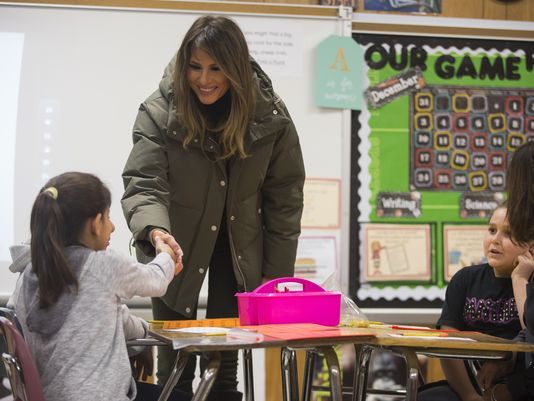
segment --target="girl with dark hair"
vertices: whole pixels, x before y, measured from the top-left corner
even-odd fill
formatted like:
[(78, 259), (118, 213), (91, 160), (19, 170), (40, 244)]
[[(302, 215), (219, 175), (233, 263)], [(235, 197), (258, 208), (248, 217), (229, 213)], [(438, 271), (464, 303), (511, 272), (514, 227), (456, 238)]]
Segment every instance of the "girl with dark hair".
[[(202, 16), (195, 21), (186, 34), (176, 56), (168, 66), (158, 89), (141, 105), (133, 130), (133, 147), (123, 173), (125, 191), (122, 201), (123, 209), (134, 238), (138, 259), (143, 260), (153, 254), (153, 237), (160, 236), (179, 256), (183, 249), (185, 270), (173, 281), (165, 295), (152, 301), (154, 319), (165, 320), (195, 319), (197, 313), (199, 295), (204, 279), (208, 274), (208, 293), (206, 317), (237, 317), (236, 292), (252, 290), (268, 279), (293, 275), (303, 202), (304, 166), (297, 132), (284, 103), (273, 90), (271, 80), (250, 56), (244, 34), (232, 19), (221, 16)], [(223, 352), (220, 370), (209, 396), (210, 400), (236, 401), (243, 396), (236, 391), (237, 352)], [(176, 357), (166, 348), (158, 351), (158, 379), (165, 382)], [(196, 364), (193, 357), (180, 378), (179, 387), (190, 392)]]
[(109, 217), (111, 198), (108, 188), (94, 175), (76, 172), (68, 172), (52, 178), (38, 194), (31, 212), (31, 243), (10, 248), (14, 261), (10, 269), (21, 274), (9, 303), (13, 305), (20, 320), (27, 343), (38, 367), (46, 401), (75, 400), (113, 400), (124, 401), (136, 399), (136, 386), (133, 379), (125, 340), (146, 337), (148, 328), (147, 322), (130, 314), (123, 301), (134, 296), (158, 296), (164, 294), (168, 284), (183, 266), (174, 262), (174, 252), (159, 238), (154, 239), (156, 256), (152, 262), (145, 265), (106, 249), (115, 227)]

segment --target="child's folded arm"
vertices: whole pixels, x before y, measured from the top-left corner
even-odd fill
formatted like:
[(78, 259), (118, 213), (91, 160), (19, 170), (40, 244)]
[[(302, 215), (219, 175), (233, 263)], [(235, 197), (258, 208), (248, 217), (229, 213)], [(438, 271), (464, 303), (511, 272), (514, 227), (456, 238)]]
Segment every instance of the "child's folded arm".
[(142, 338), (146, 338), (148, 334), (148, 323), (141, 318), (131, 314), (127, 306), (125, 305), (121, 305), (121, 312), (123, 324), (125, 339), (126, 341), (136, 339)]

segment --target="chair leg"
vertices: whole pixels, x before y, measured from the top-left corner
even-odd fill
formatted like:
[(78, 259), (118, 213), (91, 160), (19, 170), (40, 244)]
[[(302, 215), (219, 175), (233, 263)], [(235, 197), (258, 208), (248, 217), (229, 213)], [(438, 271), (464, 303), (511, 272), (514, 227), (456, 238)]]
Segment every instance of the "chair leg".
[(354, 401), (365, 401), (367, 393), (368, 369), (373, 348), (368, 346), (362, 345), (364, 346), (360, 346), (359, 352), (356, 353), (357, 357), (357, 363), (354, 383), (353, 396)]
[(342, 401), (343, 394), (342, 390), (341, 379), (341, 371), (338, 358), (333, 346), (325, 346), (323, 347), (319, 347), (319, 351), (324, 355), (327, 363), (329, 373), (330, 381), (331, 393), (331, 397), (332, 401)]
[(351, 397), (351, 401), (356, 401), (357, 393), (357, 384), (359, 377), (358, 378), (359, 366), (359, 357), (362, 351), (362, 345), (358, 344), (354, 344), (354, 367), (352, 392)]
[(416, 353), (410, 350), (403, 350), (402, 353), (406, 360), (407, 366), (407, 372), (406, 395), (406, 401), (416, 401), (419, 384), (420, 376), (420, 371), (419, 362)]
[(310, 401), (311, 397), (313, 382), (314, 368), (317, 357), (317, 354), (315, 350), (306, 350), (306, 358), (304, 372), (303, 382), (302, 397), (302, 401)]
[(281, 353), (282, 384), (283, 390), (283, 401), (299, 401), (298, 388), (298, 379), (297, 372), (296, 355), (296, 351), (283, 346)]
[(189, 353), (181, 351), (179, 351), (176, 357), (175, 362), (173, 369), (170, 374), (168, 379), (164, 386), (160, 395), (157, 401), (164, 401), (168, 399), (172, 391), (179, 379), (185, 367), (189, 357)]
[(253, 367), (252, 350), (246, 347), (243, 351), (244, 380), (245, 401), (254, 401), (254, 388), (253, 371)]
[(221, 356), (219, 351), (209, 352), (210, 359), (206, 368), (203, 373), (198, 387), (193, 396), (191, 401), (204, 401), (207, 397), (213, 385), (219, 369), (221, 361)]

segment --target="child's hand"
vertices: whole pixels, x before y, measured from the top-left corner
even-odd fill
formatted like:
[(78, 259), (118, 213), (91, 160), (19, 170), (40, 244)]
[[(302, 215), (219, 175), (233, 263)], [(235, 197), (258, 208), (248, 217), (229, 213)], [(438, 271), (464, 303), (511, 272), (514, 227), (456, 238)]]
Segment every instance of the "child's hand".
[(517, 257), (517, 264), (511, 275), (513, 279), (514, 278), (522, 278), (528, 280), (534, 271), (534, 257), (529, 249), (525, 252)]
[(132, 372), (135, 380), (142, 381), (146, 381), (149, 376), (153, 375), (154, 365), (152, 350), (152, 347), (145, 347), (145, 349), (140, 353), (134, 356), (130, 357), (130, 363), (132, 368)]
[(155, 237), (160, 237), (164, 243), (168, 245), (173, 251), (175, 255), (179, 256), (181, 258), (183, 255), (182, 249), (173, 236), (167, 232), (161, 229), (156, 229), (150, 230), (149, 236), (150, 240), (154, 247), (156, 247), (155, 242)]
[(172, 247), (168, 245), (168, 242), (158, 235), (154, 237), (154, 247), (156, 250), (156, 254), (163, 252), (168, 253), (172, 259), (174, 263), (174, 275), (176, 276), (182, 271), (184, 267), (182, 261), (182, 256), (183, 254), (182, 249), (174, 239), (173, 235), (167, 234), (167, 236), (171, 238), (178, 247), (178, 254), (174, 251)]

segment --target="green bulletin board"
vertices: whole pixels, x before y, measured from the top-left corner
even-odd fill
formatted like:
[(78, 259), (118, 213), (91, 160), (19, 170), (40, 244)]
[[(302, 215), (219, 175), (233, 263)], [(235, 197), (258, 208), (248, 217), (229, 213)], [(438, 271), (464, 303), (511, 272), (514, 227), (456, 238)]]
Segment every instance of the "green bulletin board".
[[(355, 33), (352, 38), (363, 47), (365, 55), (364, 86), (367, 101), (360, 113), (354, 112), (353, 121), (358, 129), (352, 140), (351, 181), (351, 293), (361, 306), (378, 306), (400, 300), (404, 304), (427, 302), (429, 306), (440, 306), (452, 271), (460, 264), (475, 264), (483, 261), (481, 240), (490, 211), (505, 198), (506, 167), (515, 149), (525, 141), (534, 140), (534, 47), (531, 42), (385, 35)], [(409, 256), (414, 252), (421, 252), (419, 259)], [(426, 239), (422, 232), (430, 232), (430, 239)], [(377, 263), (384, 265), (384, 269), (376, 268)], [(421, 229), (419, 234), (407, 235)]]

